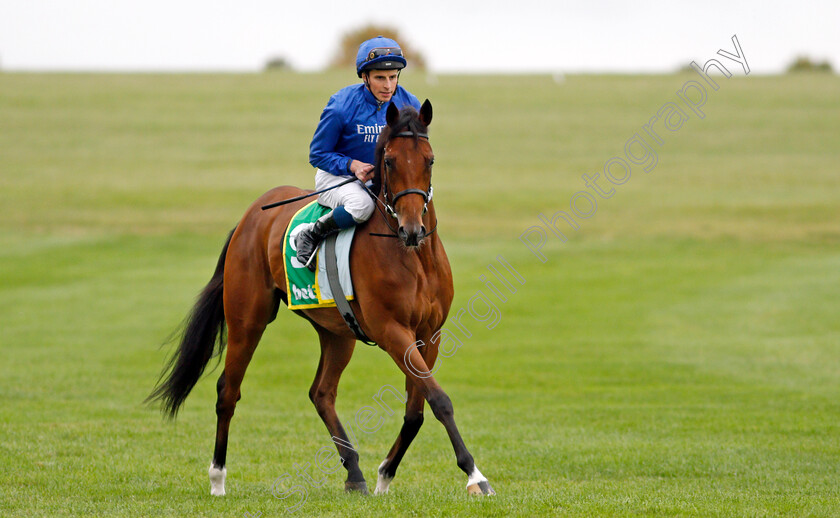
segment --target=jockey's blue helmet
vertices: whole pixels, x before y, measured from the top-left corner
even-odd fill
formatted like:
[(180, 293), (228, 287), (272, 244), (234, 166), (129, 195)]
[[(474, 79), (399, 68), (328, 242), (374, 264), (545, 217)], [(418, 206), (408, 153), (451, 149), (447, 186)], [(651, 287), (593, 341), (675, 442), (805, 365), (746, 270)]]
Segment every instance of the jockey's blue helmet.
[(396, 41), (382, 36), (378, 36), (362, 43), (359, 48), (356, 59), (357, 76), (361, 77), (363, 72), (374, 69), (381, 70), (395, 69), (398, 70), (406, 67), (407, 62), (399, 45)]

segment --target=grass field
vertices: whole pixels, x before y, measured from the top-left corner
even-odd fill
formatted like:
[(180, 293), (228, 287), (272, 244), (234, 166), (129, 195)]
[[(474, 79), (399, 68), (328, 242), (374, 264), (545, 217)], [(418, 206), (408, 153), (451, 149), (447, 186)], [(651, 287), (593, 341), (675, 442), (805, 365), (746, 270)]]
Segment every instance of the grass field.
[[(143, 405), (170, 350), (159, 348), (209, 278), (227, 232), (255, 197), (277, 184), (312, 185), (307, 148), (321, 109), (331, 93), (349, 81), (349, 75), (276, 75), (76, 75), (0, 74), (0, 318), (3, 358), (0, 364), (0, 516), (278, 516), (292, 503), (271, 496), (275, 479), (307, 488), (301, 516), (840, 516), (840, 107), (840, 77), (818, 75), (721, 79), (720, 90), (707, 95), (704, 120), (692, 115), (677, 132), (664, 132), (655, 169), (647, 174), (637, 167), (611, 198), (598, 198), (598, 211), (562, 242), (549, 232), (539, 260), (518, 237), (546, 215), (568, 210), (571, 197), (586, 188), (580, 175), (601, 172), (609, 158), (624, 156), (624, 145), (692, 76), (571, 76), (559, 83), (549, 77), (403, 76), (403, 85), (434, 103), (435, 201), (456, 284), (455, 311), (485, 286), (478, 277), (502, 254), (527, 281), (498, 308), (502, 320), (492, 330), (467, 316), (471, 336), (435, 375), (452, 397), (461, 433), (498, 496), (468, 499), (445, 432), (437, 421), (428, 418), (385, 497), (344, 495), (342, 469), (316, 488), (295, 473), (330, 441), (306, 394), (319, 359), (315, 335), (306, 322), (283, 309), (266, 334), (245, 379), (228, 452), (228, 497), (210, 498), (207, 477), (215, 426), (215, 376), (200, 381), (174, 425)], [(399, 371), (381, 351), (360, 345), (341, 383), (337, 409), (346, 423), (384, 385), (402, 386)], [(362, 466), (370, 485), (402, 422), (399, 411), (374, 434), (356, 433)]]

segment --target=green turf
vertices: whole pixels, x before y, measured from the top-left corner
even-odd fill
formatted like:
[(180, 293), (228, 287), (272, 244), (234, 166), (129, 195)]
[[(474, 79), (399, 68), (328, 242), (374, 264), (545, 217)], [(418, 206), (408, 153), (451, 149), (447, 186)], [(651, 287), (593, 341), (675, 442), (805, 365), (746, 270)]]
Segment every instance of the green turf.
[[(635, 167), (622, 185), (561, 242), (550, 233), (542, 263), (518, 237), (568, 204), (585, 187), (581, 174), (599, 172), (625, 145), (692, 76), (569, 76), (560, 85), (549, 77), (403, 76), (403, 84), (434, 103), (435, 200), (456, 283), (455, 312), (480, 290), (496, 302), (500, 320), (492, 330), (467, 315), (462, 321), (472, 334), (454, 356), (443, 358), (436, 376), (453, 399), (460, 429), (479, 466), (499, 494), (493, 498), (468, 498), (443, 427), (429, 415), (386, 496), (366, 498), (343, 494), (343, 471), (328, 475), (320, 488), (295, 475), (295, 466), (313, 462), (329, 438), (306, 394), (318, 360), (316, 337), (306, 322), (284, 310), (267, 332), (246, 377), (231, 434), (226, 498), (210, 498), (207, 477), (215, 426), (213, 377), (201, 380), (174, 425), (142, 405), (170, 350), (157, 348), (184, 315), (210, 275), (227, 232), (254, 198), (276, 184), (312, 185), (307, 148), (323, 103), (349, 76), (278, 74), (249, 75), (0, 75), (0, 323), (3, 357), (0, 363), (0, 514), (4, 516), (278, 516), (292, 503), (272, 497), (273, 481), (287, 474), (284, 487), (303, 485), (308, 493), (299, 515), (352, 516), (837, 516), (840, 505), (840, 190), (840, 78), (825, 75), (720, 79), (721, 90), (709, 93), (702, 120), (693, 116), (677, 131), (663, 134), (656, 168), (648, 174)], [(400, 372), (381, 351), (360, 345), (341, 383), (337, 409), (346, 423), (384, 385), (402, 386)], [(370, 485), (402, 422), (399, 411), (374, 433), (356, 432), (361, 464)], [(501, 304), (479, 279), (501, 254), (526, 280)]]

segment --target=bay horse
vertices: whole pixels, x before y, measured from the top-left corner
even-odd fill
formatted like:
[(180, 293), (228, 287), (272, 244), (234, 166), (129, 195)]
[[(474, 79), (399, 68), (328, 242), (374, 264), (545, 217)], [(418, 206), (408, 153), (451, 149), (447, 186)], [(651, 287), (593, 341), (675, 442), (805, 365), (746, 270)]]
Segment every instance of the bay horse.
[[(431, 197), (431, 176), (434, 157), (427, 133), (432, 117), (432, 104), (426, 99), (419, 112), (410, 107), (399, 110), (389, 103), (385, 126), (377, 141), (373, 192), (379, 213), (357, 228), (349, 258), (355, 295), (351, 305), (364, 333), (392, 358), (405, 375), (407, 397), (403, 426), (379, 469), (375, 494), (387, 493), (401, 460), (424, 422), (424, 402), (446, 429), (454, 450), (458, 467), (466, 473), (469, 494), (495, 495), (487, 479), (480, 473), (455, 424), (452, 402), (432, 375), (438, 351), (439, 333), (448, 315), (454, 293), (451, 270), (444, 248), (436, 231), (437, 217)], [(212, 495), (225, 495), (226, 455), (230, 423), (241, 394), (240, 387), (248, 365), (267, 325), (276, 317), (280, 302), (287, 302), (282, 243), (291, 218), (306, 202), (302, 201), (265, 211), (260, 206), (309, 192), (287, 185), (266, 192), (252, 204), (227, 239), (212, 277), (185, 322), (180, 343), (147, 401), (159, 401), (165, 414), (173, 418), (214, 355), (221, 355), (228, 340), (224, 368), (217, 381), (217, 427), (214, 453), (209, 472)], [(335, 307), (295, 310), (317, 330), (322, 354), (308, 395), (333, 439), (347, 473), (345, 491), (367, 493), (366, 481), (359, 467), (359, 459), (335, 411), (335, 401), (340, 377), (351, 358), (357, 339)]]

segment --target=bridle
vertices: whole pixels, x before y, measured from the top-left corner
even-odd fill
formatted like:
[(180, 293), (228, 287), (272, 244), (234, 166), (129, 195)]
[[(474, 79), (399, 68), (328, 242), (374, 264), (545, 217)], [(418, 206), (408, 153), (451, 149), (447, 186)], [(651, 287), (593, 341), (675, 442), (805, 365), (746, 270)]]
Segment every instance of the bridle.
[[(417, 194), (423, 197), (424, 203), (423, 214), (425, 215), (428, 211), (428, 203), (432, 200), (433, 192), (433, 188), (430, 184), (428, 192), (415, 188), (406, 189), (399, 192), (392, 196), (390, 190), (385, 167), (381, 167), (381, 174), (383, 194), (384, 201), (380, 199), (365, 186), (365, 188), (371, 196), (384, 207), (384, 214), (381, 208), (377, 205), (379, 211), (392, 234), (384, 234), (370, 233), (374, 236), (385, 237), (399, 237), (399, 233), (391, 225), (388, 215), (395, 219), (398, 217), (394, 207), (399, 199), (404, 196), (411, 194)], [(421, 138), (429, 141), (428, 133), (417, 133), (409, 131), (403, 131), (389, 137), (389, 140), (393, 138)], [(437, 220), (433, 229), (426, 234), (426, 236), (430, 235), (437, 229)]]
[[(432, 198), (433, 190), (430, 184), (429, 191), (424, 191), (420, 189), (412, 188), (401, 191), (395, 195), (391, 196), (386, 174), (384, 169), (382, 172), (382, 187), (384, 191), (384, 203), (386, 212), (396, 219), (397, 215), (393, 207), (395, 206), (397, 201), (402, 197), (409, 194), (418, 194), (422, 196), (424, 200), (424, 207), (423, 214), (426, 214), (428, 210), (427, 205)], [(409, 131), (405, 131), (389, 137), (392, 138), (411, 138), (415, 137), (429, 140), (428, 134), (413, 133)]]

